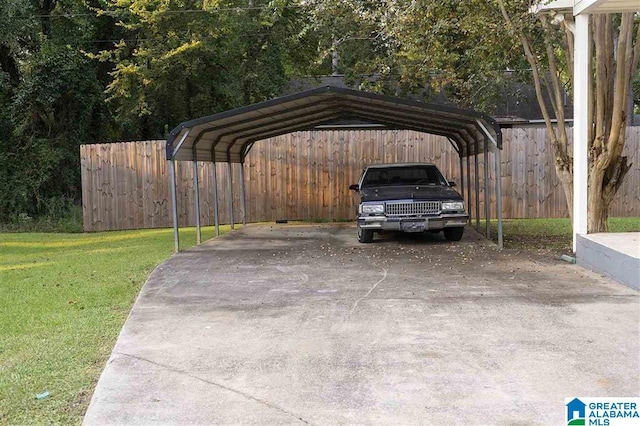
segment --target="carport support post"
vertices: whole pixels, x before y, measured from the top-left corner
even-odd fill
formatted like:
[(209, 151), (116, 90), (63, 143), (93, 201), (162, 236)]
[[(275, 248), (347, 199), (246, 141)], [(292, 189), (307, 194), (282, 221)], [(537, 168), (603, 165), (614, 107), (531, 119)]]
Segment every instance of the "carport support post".
[(196, 242), (198, 245), (201, 244), (201, 233), (200, 210), (199, 187), (198, 165), (194, 155), (193, 166), (194, 192), (195, 200), (195, 210), (196, 236)]
[(219, 226), (219, 217), (218, 194), (217, 170), (217, 163), (213, 161), (213, 201), (214, 215), (215, 235), (218, 236), (220, 235)]
[(488, 144), (485, 139), (484, 148), (484, 163), (483, 167), (484, 177), (484, 190), (485, 224), (485, 230), (486, 238), (490, 240), (490, 199), (489, 176), (489, 167)]
[(460, 187), (463, 198), (464, 200), (464, 190), (465, 192), (464, 183), (464, 179), (463, 160), (461, 152), (459, 155), (459, 160), (460, 180)]
[(467, 168), (466, 166), (467, 178), (467, 211), (469, 215), (469, 223), (471, 223), (471, 172), (470, 159), (468, 146), (467, 144), (466, 158), (466, 162)]
[(230, 162), (227, 162), (228, 178), (228, 182), (229, 204), (230, 226), (233, 231), (234, 228), (234, 210), (233, 203), (232, 172), (232, 167)]
[(479, 177), (478, 169), (479, 171), (478, 158), (478, 146), (477, 141), (475, 147), (474, 159), (475, 181), (475, 219), (476, 223), (475, 228), (479, 233), (480, 223), (480, 213), (479, 194), (480, 190)]
[(176, 167), (175, 160), (173, 157), (170, 161), (170, 172), (172, 204), (173, 216), (174, 240), (174, 252), (177, 253), (179, 252), (179, 237), (178, 220), (177, 199), (176, 176)]
[(502, 187), (501, 182), (502, 178), (501, 165), (501, 150), (496, 148), (495, 154), (495, 158), (496, 166), (495, 164), (496, 178), (497, 206), (497, 228), (498, 248), (501, 249), (503, 248), (503, 238), (502, 205)]
[(244, 163), (240, 163), (240, 170), (241, 190), (241, 194), (242, 216), (242, 221), (243, 225), (246, 225), (246, 191), (244, 175)]

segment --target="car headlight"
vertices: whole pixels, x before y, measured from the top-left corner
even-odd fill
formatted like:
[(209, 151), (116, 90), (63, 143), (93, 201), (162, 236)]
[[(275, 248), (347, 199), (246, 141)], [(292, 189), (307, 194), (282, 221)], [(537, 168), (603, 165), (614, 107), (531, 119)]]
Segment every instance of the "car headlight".
[(382, 204), (363, 204), (362, 207), (362, 213), (373, 214), (385, 213), (384, 212), (384, 205)]
[(453, 211), (460, 210), (464, 210), (464, 202), (460, 201), (455, 201), (457, 202), (443, 202), (442, 205), (442, 210), (455, 210)]

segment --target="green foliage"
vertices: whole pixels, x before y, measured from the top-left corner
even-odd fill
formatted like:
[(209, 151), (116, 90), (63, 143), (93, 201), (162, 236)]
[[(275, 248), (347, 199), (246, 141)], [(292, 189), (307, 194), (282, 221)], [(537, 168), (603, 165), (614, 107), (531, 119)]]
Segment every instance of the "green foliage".
[(53, 0), (34, 3), (27, 0), (0, 0), (0, 186), (0, 223), (14, 222), (20, 217), (50, 216), (46, 207), (58, 199), (72, 199), (77, 205), (80, 197), (79, 145), (83, 143), (138, 139), (163, 138), (169, 130), (181, 121), (278, 96), (292, 75), (307, 69), (299, 64), (311, 61), (314, 50), (298, 48), (310, 40), (300, 36), (299, 26), (304, 14), (296, 2), (287, 0), (255, 1), (255, 7), (247, 7), (247, 2), (230, 0), (185, 2), (180, 0), (70, 0), (63, 3)]
[[(419, 0), (410, 1), (390, 0), (372, 2), (363, 0), (313, 0), (305, 3), (310, 7), (308, 23), (303, 27), (302, 34), (312, 34), (311, 40), (319, 47), (316, 68), (309, 71), (327, 74), (332, 71), (331, 56), (335, 50), (338, 56), (337, 73), (344, 74), (347, 81), (364, 89), (425, 99), (449, 102), (465, 107), (472, 107), (491, 112), (508, 95), (516, 94), (518, 81), (531, 81), (529, 67), (521, 53), (518, 40), (514, 39), (508, 31), (493, 1), (477, 0), (464, 1), (450, 0), (441, 1)], [(536, 37), (540, 37), (540, 29), (528, 11), (525, 2), (513, 1), (511, 7), (518, 12), (519, 23)]]
[(57, 233), (79, 233), (83, 232), (83, 225), (82, 208), (75, 204), (74, 200), (64, 197), (52, 197), (46, 199), (41, 213), (34, 217), (31, 216), (27, 213), (22, 213), (11, 215), (4, 223), (0, 223), (0, 232), (24, 232)]
[(116, 65), (106, 92), (127, 137), (163, 137), (167, 130), (184, 120), (260, 101), (277, 96), (288, 79), (287, 70), (295, 69), (295, 64), (290, 58), (291, 44), (295, 45), (297, 12), (288, 1), (256, 2), (256, 7), (252, 9), (234, 7), (246, 6), (245, 2), (230, 1), (183, 3), (178, 1), (160, 2), (153, 0), (120, 0), (111, 5), (110, 12), (118, 17), (118, 25), (125, 29), (127, 38), (117, 43), (113, 50), (100, 52), (101, 59), (113, 61)]
[(87, 6), (82, 2), (60, 4), (55, 1), (38, 3), (1, 0), (0, 5), (0, 128), (2, 141), (0, 151), (0, 222), (15, 222), (20, 217), (51, 216), (47, 207), (61, 199), (71, 199), (78, 203), (80, 191), (79, 144), (103, 138), (104, 121), (101, 113), (104, 96), (103, 88), (96, 78), (96, 62), (89, 59), (81, 49), (88, 46), (82, 40), (93, 38), (92, 26), (58, 14), (87, 12)]
[[(310, 63), (307, 70), (308, 74), (319, 74), (326, 75), (334, 73), (344, 75), (348, 82), (362, 86), (366, 85), (370, 80), (370, 76), (380, 71), (376, 66), (382, 59), (387, 60), (387, 51), (383, 30), (375, 18), (380, 12), (383, 2), (374, 2), (363, 0), (312, 0), (305, 2), (307, 18), (303, 23), (299, 38), (316, 49), (314, 61)], [(332, 63), (335, 55), (338, 63)]]
[(3, 175), (0, 183), (4, 196), (0, 202), (0, 218), (5, 220), (12, 214), (26, 213), (30, 215), (45, 213), (47, 200), (62, 197), (79, 198), (80, 176), (78, 152), (80, 143), (91, 140), (94, 112), (101, 99), (101, 89), (92, 74), (86, 71), (91, 68), (90, 60), (80, 52), (70, 47), (45, 40), (39, 49), (21, 69), (21, 79), (10, 102), (10, 116), (5, 120), (13, 127), (0, 154), (0, 166)]
[[(64, 0), (0, 0), (0, 223), (14, 220), (22, 214), (35, 218), (45, 214), (49, 200), (70, 199), (79, 204), (80, 192), (78, 145), (84, 143), (163, 138), (176, 125), (185, 120), (276, 97), (292, 78), (340, 73), (351, 84), (362, 89), (447, 102), (492, 112), (518, 81), (530, 82), (531, 74), (517, 39), (508, 32), (495, 1), (419, 0)], [(538, 21), (528, 12), (528, 2), (509, 0), (504, 2), (515, 22), (534, 41), (548, 36), (561, 45), (561, 31), (543, 32)], [(566, 82), (568, 78), (566, 61), (559, 50), (560, 73)], [(542, 59), (548, 54), (543, 48), (534, 53)]]

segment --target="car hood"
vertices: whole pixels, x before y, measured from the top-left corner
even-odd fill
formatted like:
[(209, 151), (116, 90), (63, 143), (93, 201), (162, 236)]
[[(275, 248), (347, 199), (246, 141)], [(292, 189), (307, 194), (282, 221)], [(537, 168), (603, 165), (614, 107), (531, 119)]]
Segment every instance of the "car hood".
[(446, 186), (407, 185), (405, 186), (385, 186), (369, 187), (361, 189), (359, 193), (362, 201), (383, 201), (403, 199), (424, 200), (463, 200), (460, 194), (451, 188)]

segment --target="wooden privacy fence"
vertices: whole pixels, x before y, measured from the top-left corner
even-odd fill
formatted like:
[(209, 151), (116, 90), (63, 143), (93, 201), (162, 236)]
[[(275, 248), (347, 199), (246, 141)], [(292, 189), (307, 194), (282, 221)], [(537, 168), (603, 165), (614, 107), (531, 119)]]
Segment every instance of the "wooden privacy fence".
[[(363, 167), (370, 163), (388, 162), (434, 162), (450, 180), (460, 183), (459, 160), (448, 141), (442, 137), (409, 131), (323, 131), (294, 133), (262, 141), (255, 144), (244, 165), (245, 171), (247, 218), (249, 222), (273, 221), (278, 219), (299, 220), (329, 219), (334, 220), (354, 218), (355, 196), (347, 187), (356, 181)], [(82, 187), (84, 230), (92, 231), (164, 227), (172, 226), (169, 170), (165, 154), (165, 141), (81, 145)], [(555, 174), (552, 152), (544, 128), (504, 129), (502, 160), (503, 217), (510, 218), (568, 217), (568, 212), (563, 190)], [(611, 216), (640, 216), (640, 127), (628, 128), (625, 151), (633, 165), (612, 206)], [(242, 217), (240, 194), (240, 164), (232, 164), (230, 176), (227, 163), (218, 163), (217, 169), (220, 223), (229, 223), (229, 178), (233, 186), (233, 203), (236, 222)], [(178, 162), (177, 173), (179, 226), (193, 226), (195, 222), (193, 172), (192, 162)], [(201, 225), (213, 225), (213, 164), (199, 162)], [(485, 200), (489, 203), (493, 218), (496, 213), (495, 171), (493, 154), (489, 158), (490, 191), (487, 198), (483, 191), (484, 155), (479, 155), (479, 172), (481, 180), (479, 203), (483, 213)], [(472, 193), (472, 206), (476, 202)]]

